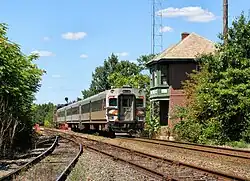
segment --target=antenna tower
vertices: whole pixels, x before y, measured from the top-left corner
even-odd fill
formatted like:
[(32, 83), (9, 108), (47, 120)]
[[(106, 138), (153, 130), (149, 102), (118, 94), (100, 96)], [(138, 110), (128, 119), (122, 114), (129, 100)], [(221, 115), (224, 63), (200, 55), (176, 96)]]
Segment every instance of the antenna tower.
[(151, 52), (152, 54), (156, 54), (162, 52), (163, 50), (163, 35), (162, 30), (161, 32), (163, 26), (162, 25), (162, 11), (159, 10), (162, 10), (162, 1), (164, 0), (151, 0), (152, 2), (152, 33), (151, 48)]

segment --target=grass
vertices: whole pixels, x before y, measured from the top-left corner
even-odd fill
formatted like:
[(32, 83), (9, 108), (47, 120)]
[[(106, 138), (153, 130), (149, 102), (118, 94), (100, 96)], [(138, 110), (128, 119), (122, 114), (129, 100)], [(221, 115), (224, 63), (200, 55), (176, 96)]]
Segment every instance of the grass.
[(243, 141), (232, 141), (234, 142), (230, 142), (226, 143), (226, 145), (237, 148), (250, 148), (250, 144), (247, 143)]

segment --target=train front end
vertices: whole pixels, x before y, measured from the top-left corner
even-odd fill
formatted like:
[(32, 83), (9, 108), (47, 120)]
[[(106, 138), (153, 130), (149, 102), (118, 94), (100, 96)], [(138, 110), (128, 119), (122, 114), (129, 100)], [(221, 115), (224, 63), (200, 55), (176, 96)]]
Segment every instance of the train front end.
[(107, 114), (108, 126), (110, 130), (116, 133), (125, 133), (129, 135), (134, 135), (138, 133), (143, 130), (145, 119), (146, 114), (145, 109), (146, 103), (146, 99), (144, 90), (140, 89), (133, 88), (129, 86), (123, 86), (125, 87), (115, 89), (111, 89), (107, 95)]

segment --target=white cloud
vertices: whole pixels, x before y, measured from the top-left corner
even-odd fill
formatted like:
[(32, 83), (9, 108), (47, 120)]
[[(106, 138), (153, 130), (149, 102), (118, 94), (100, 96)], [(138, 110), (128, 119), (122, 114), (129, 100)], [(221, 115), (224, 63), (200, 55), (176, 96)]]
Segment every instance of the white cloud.
[(48, 86), (48, 89), (52, 89), (53, 87), (52, 86)]
[(42, 57), (45, 57), (54, 56), (55, 54), (49, 51), (40, 51), (36, 50), (31, 52), (33, 54), (37, 54)]
[(168, 26), (165, 26), (163, 27), (158, 31), (163, 32), (173, 32), (173, 28), (172, 28)]
[(118, 53), (114, 53), (118, 56), (122, 56), (120, 57), (128, 56), (130, 54), (127, 52), (122, 52)]
[(44, 37), (43, 40), (46, 41), (50, 41), (50, 38), (48, 37)]
[(54, 78), (61, 78), (61, 75), (55, 74), (51, 76)]
[(85, 54), (81, 54), (80, 57), (81, 58), (86, 59), (84, 58), (88, 58), (89, 57)]
[(84, 38), (87, 34), (88, 33), (82, 32), (74, 32), (76, 33), (72, 32), (69, 32), (62, 34), (62, 38), (70, 40), (79, 40)]
[(216, 19), (216, 17), (213, 13), (208, 11), (208, 10), (203, 9), (200, 7), (190, 7), (176, 8), (170, 7), (165, 9), (164, 9), (157, 12), (157, 15), (161, 15), (164, 17), (172, 18), (177, 17), (185, 17), (188, 21), (193, 22), (209, 22)]

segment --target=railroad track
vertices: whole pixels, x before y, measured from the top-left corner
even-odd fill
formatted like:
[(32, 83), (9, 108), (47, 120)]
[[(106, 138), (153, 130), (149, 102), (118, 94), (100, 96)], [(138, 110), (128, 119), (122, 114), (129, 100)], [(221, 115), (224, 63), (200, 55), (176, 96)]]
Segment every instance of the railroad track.
[(114, 159), (122, 161), (130, 164), (138, 168), (159, 178), (159, 177), (163, 180), (247, 180), (246, 178), (232, 175), (204, 168), (190, 164), (179, 162), (166, 158), (152, 154), (145, 153), (140, 151), (123, 147), (109, 143), (99, 141), (87, 138), (75, 133), (67, 133), (57, 130), (49, 130), (52, 131), (60, 132), (60, 135), (67, 138), (81, 142), (86, 149), (94, 150), (95, 151), (109, 156), (114, 158)]
[(21, 168), (16, 172), (11, 173), (7, 177), (0, 179), (1, 180), (55, 180), (59, 181), (66, 180), (67, 176), (70, 172), (77, 161), (82, 152), (82, 145), (65, 138), (59, 137), (57, 136), (55, 141), (51, 147), (42, 154), (37, 157), (28, 164)]
[(250, 162), (250, 151), (248, 150), (239, 149), (229, 148), (224, 147), (212, 146), (197, 144), (190, 143), (184, 142), (173, 141), (154, 139), (136, 138), (121, 138), (128, 140), (141, 142), (148, 143), (170, 147), (179, 148), (189, 150), (202, 152), (215, 154), (232, 157), (246, 159), (248, 160), (249, 158), (249, 164)]

